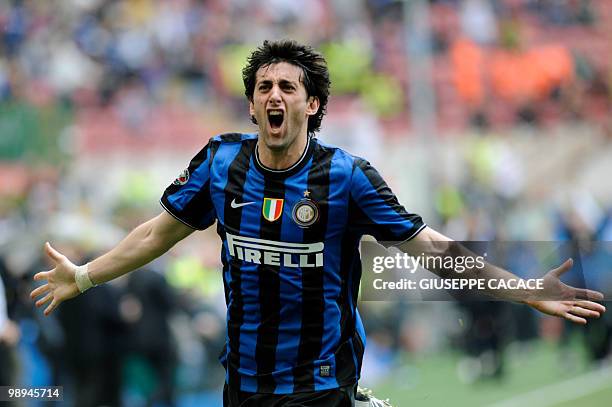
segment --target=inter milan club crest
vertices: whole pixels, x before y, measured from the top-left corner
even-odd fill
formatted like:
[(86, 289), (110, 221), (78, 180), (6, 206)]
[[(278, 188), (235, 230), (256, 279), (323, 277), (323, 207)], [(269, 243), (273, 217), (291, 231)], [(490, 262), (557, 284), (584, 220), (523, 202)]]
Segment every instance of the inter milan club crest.
[(189, 170), (185, 168), (173, 182), (174, 185), (184, 185), (188, 182), (189, 178)]
[(304, 198), (297, 202), (293, 208), (292, 215), (293, 220), (301, 227), (305, 228), (313, 224), (317, 221), (319, 214), (318, 208), (316, 204), (313, 200), (309, 198), (310, 192), (308, 191), (304, 191)]
[(271, 222), (273, 222), (280, 218), (283, 208), (284, 199), (264, 198), (264, 201), (262, 209), (262, 213), (265, 219)]

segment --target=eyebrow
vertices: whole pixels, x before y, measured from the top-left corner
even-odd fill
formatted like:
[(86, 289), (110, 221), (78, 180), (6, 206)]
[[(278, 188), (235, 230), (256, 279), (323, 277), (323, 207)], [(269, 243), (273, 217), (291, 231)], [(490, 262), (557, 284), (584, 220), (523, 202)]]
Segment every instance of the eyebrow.
[[(279, 81), (279, 85), (285, 85), (289, 84), (293, 85), (297, 85), (299, 82), (294, 81), (286, 79), (280, 79)], [(272, 83), (272, 80), (268, 79), (262, 79), (257, 82), (257, 85), (265, 84), (268, 85)]]

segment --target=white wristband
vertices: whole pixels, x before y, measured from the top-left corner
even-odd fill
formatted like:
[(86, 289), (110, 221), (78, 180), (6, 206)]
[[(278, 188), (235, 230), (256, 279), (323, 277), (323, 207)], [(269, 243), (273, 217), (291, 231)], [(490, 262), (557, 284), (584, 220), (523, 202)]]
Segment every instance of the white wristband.
[(77, 267), (75, 275), (75, 281), (78, 288), (81, 293), (82, 293), (95, 286), (91, 280), (88, 273), (88, 264)]

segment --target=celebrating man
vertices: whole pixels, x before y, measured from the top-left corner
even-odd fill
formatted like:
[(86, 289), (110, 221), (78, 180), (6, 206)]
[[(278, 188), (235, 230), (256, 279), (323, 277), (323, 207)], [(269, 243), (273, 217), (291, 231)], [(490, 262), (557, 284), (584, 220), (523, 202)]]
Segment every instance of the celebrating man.
[[(46, 304), (46, 316), (62, 302), (95, 285), (104, 283), (138, 268), (161, 255), (196, 230), (203, 230), (217, 221), (217, 231), (223, 243), (221, 253), (227, 312), (226, 345), (221, 359), (227, 371), (224, 398), (225, 406), (307, 405), (312, 406), (354, 406), (365, 341), (364, 329), (356, 307), (361, 268), (358, 247), (364, 233), (383, 241), (395, 241), (405, 253), (455, 256), (466, 250), (424, 224), (420, 216), (407, 212), (371, 164), (314, 138), (326, 111), (330, 81), (325, 59), (311, 48), (292, 41), (266, 42), (252, 53), (242, 73), (252, 121), (258, 126), (258, 134), (226, 134), (212, 138), (161, 196), (164, 212), (136, 228), (112, 250), (85, 265), (78, 267), (47, 244), (45, 248), (56, 267), (34, 276), (45, 283), (32, 292), (32, 297), (44, 296), (35, 303), (39, 307)], [(492, 293), (505, 299), (525, 302), (538, 310), (584, 324), (587, 317), (598, 317), (606, 308), (588, 299), (602, 299), (599, 293), (571, 288), (561, 283), (557, 277), (572, 266), (571, 261), (545, 275), (546, 289), (560, 301), (539, 301), (527, 290), (508, 290)], [(508, 272), (488, 264), (483, 270), (465, 270), (458, 278), (480, 277), (502, 279), (517, 278)], [(372, 406), (378, 401), (359, 392), (356, 399), (368, 399)], [(436, 274), (449, 274), (449, 270), (433, 269)]]

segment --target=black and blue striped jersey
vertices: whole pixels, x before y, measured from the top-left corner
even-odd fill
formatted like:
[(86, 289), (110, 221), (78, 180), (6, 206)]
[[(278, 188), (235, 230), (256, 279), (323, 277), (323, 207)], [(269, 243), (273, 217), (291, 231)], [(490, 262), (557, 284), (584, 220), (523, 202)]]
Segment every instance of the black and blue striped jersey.
[(361, 273), (359, 241), (366, 233), (382, 241), (402, 241), (412, 238), (425, 227), (420, 217), (406, 211), (374, 168), (366, 161), (311, 137), (300, 161), (285, 170), (271, 170), (260, 163), (256, 152), (257, 134), (225, 134), (214, 138), (193, 158), (188, 167), (166, 190), (161, 199), (162, 206), (180, 221), (196, 229), (205, 229), (217, 221), (217, 231), (223, 243), (221, 253), (227, 312), (226, 344), (221, 360), (226, 368), (228, 385), (243, 391), (282, 394), (330, 389), (355, 383), (359, 378), (365, 342), (365, 333), (356, 305)]

